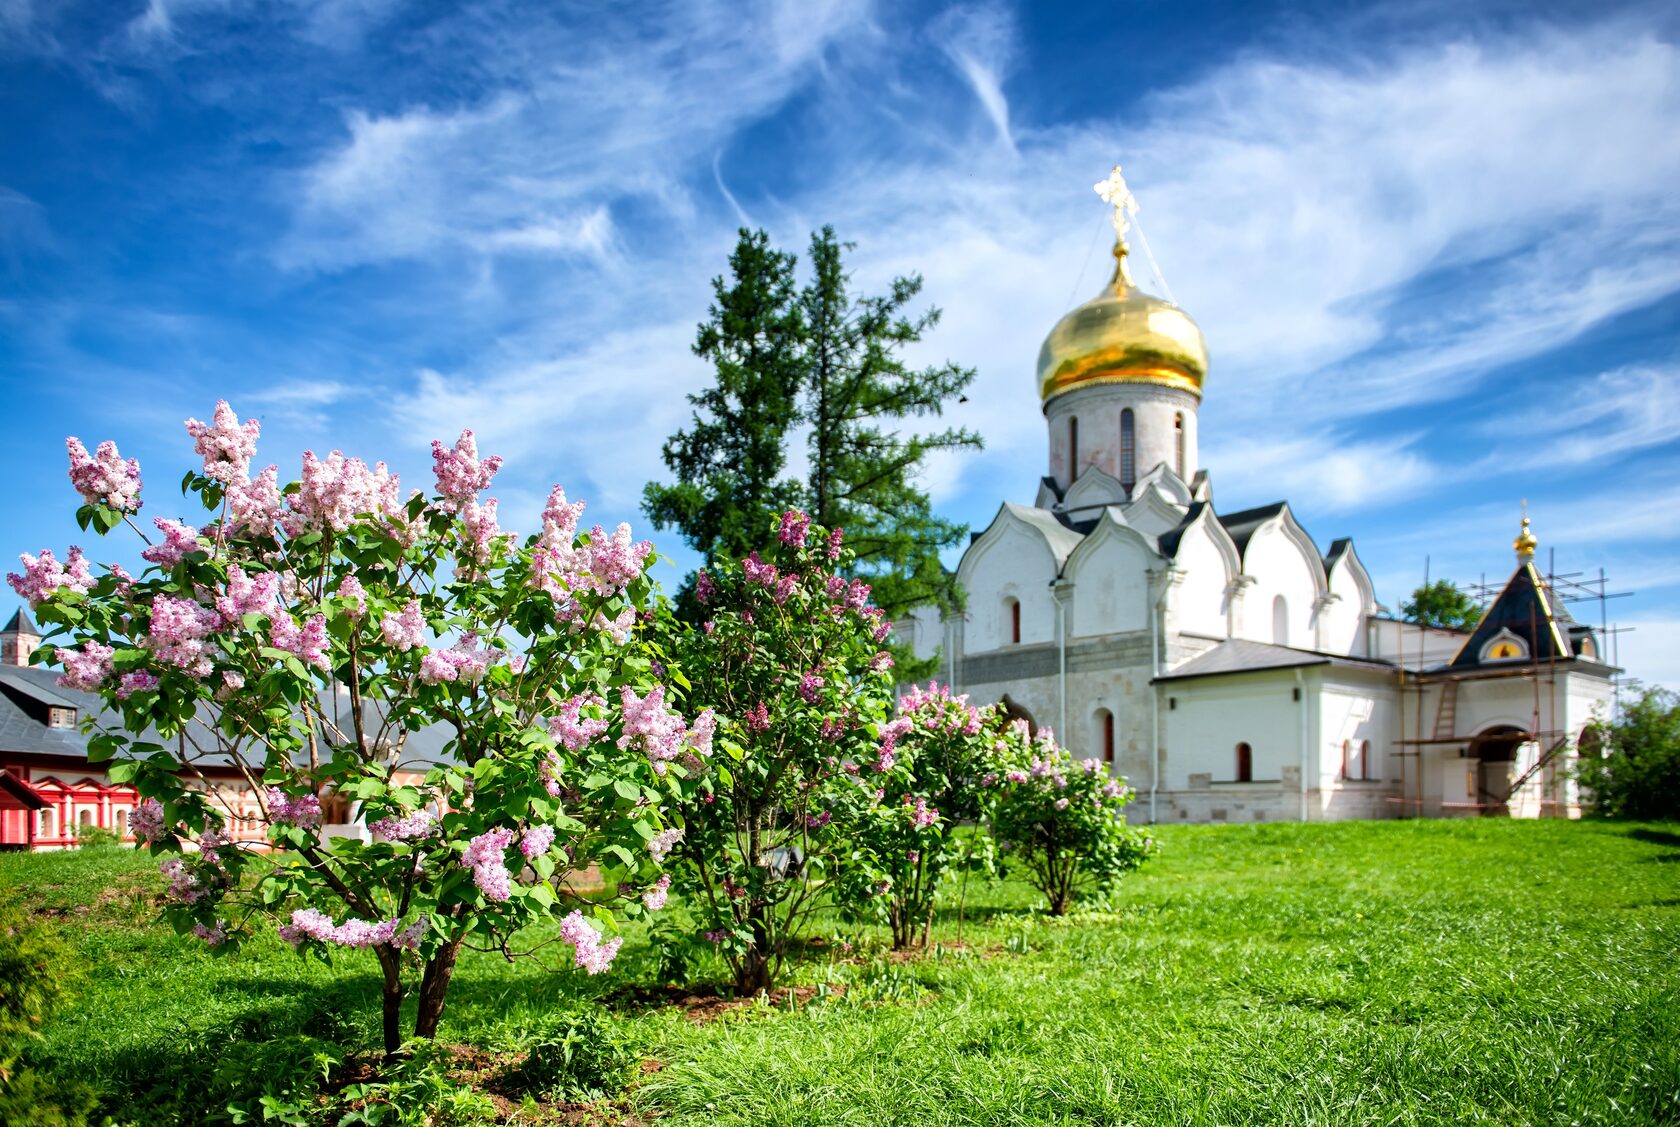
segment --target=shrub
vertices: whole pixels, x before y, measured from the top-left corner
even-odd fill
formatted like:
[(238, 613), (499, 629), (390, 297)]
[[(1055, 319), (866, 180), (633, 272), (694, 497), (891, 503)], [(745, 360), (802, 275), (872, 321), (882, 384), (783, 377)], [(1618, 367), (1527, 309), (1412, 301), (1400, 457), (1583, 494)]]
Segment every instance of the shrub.
[(876, 764), (892, 763), (879, 780), (880, 800), (860, 804), (839, 888), (850, 916), (881, 919), (890, 926), (894, 950), (910, 947), (918, 932), (925, 947), (940, 886), (948, 874), (964, 865), (986, 866), (990, 841), (956, 833), (959, 823), (977, 821), (986, 810), (1006, 764), (999, 751), (1005, 716), (999, 709), (970, 707), (966, 697), (953, 697), (947, 687), (932, 683), (925, 690), (915, 686), (899, 700), (899, 715), (883, 728)]
[(666, 649), (689, 682), (686, 707), (716, 713), (719, 756), (684, 811), (685, 831), (677, 847), (688, 904), (727, 961), (740, 991), (755, 993), (774, 986), (789, 948), (824, 901), (835, 858), (856, 830), (851, 820), (864, 794), (875, 795), (875, 754), (877, 726), (891, 700), (890, 655), (880, 647), (889, 632), (864, 583), (839, 575), (849, 561), (838, 530), (828, 534), (796, 511), (782, 515), (773, 547), (740, 562), (722, 564), (698, 575), (695, 593), (705, 621), (697, 628), (668, 617)]
[[(219, 402), (212, 423), (186, 422), (204, 464), (184, 477), (183, 492), (203, 505), (203, 526), (157, 518), (161, 540), (141, 552), (150, 565), (138, 578), (112, 566), (97, 578), (78, 548), (62, 563), (45, 551), (8, 579), (53, 630), (35, 660), (64, 662), (64, 684), (103, 695), (106, 716), (121, 721), (90, 739), (89, 758), (145, 796), (131, 825), (163, 864), (173, 925), (225, 954), (266, 918), (279, 917), (281, 936), (305, 954), (369, 948), (381, 967), (386, 1051), (399, 1048), (402, 1001), (419, 986), (414, 1035), (435, 1036), (460, 947), (469, 938), (514, 956), (526, 925), (556, 918), (580, 968), (604, 972), (619, 948), (576, 907), (565, 878), (594, 864), (626, 903), (659, 877), (658, 839), (687, 762), (698, 767), (711, 732), (672, 713), (635, 629), (651, 599), (648, 543), (632, 543), (628, 525), (578, 533), (582, 508), (554, 487), (538, 534), (522, 541), (498, 527), (496, 499), (481, 500), (502, 459), (480, 456), (469, 430), (450, 449), (434, 441), (435, 492), (405, 498), (383, 464), (305, 452), (300, 481), (280, 487), (275, 466), (252, 476), (258, 427)], [(140, 466), (105, 442), (94, 456), (71, 438), (71, 480), (83, 498), (79, 524), (102, 534), (128, 523), (140, 508)], [(215, 794), (192, 786), (199, 762), (238, 768), (262, 810), (257, 824), (240, 826)], [(322, 795), (358, 801), (372, 840), (324, 835)], [(424, 729), (448, 736), (432, 763), (405, 758), (408, 736)], [(251, 837), (264, 835), (279, 862), (244, 880)], [(599, 924), (611, 924), (611, 902), (586, 904)]]
[(524, 1062), (509, 1074), (525, 1091), (566, 1099), (593, 1100), (616, 1095), (629, 1081), (637, 1059), (627, 1047), (617, 1026), (594, 1010), (554, 1015), (513, 1046), (528, 1053)]
[(1655, 686), (1632, 684), (1632, 694), (1615, 720), (1596, 719), (1587, 729), (1578, 768), (1579, 779), (1595, 813), (1605, 816), (1644, 819), (1671, 819), (1680, 817), (1680, 694)]
[(1013, 724), (1007, 743), (1016, 754), (1016, 764), (1005, 772), (990, 823), (1007, 870), (1022, 872), (1044, 896), (1050, 915), (1062, 916), (1078, 896), (1109, 893), (1124, 875), (1138, 868), (1156, 848), (1152, 837), (1126, 824), (1123, 810), (1135, 795), (1123, 780), (1111, 778), (1098, 760), (1079, 760), (1057, 745), (1048, 733), (1035, 740), (1028, 737), (1023, 722)]
[(83, 848), (101, 848), (114, 846), (120, 844), (121, 838), (115, 831), (95, 826), (88, 825), (76, 827), (75, 834), (77, 845)]

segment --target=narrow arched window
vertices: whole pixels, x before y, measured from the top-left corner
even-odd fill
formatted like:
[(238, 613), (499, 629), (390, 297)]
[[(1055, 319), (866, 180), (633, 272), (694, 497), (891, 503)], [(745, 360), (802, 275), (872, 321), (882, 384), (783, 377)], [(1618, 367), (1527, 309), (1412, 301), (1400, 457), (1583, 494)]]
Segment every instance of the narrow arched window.
[(1273, 601), (1273, 640), (1275, 645), (1284, 646), (1289, 645), (1289, 629), (1287, 600), (1281, 595), (1277, 595)]
[(1367, 781), (1371, 779), (1371, 758), (1372, 746), (1370, 740), (1363, 740), (1360, 745), (1359, 756), (1360, 778)]
[(1343, 739), (1341, 750), (1340, 778), (1344, 780), (1351, 778), (1350, 772), (1352, 757), (1352, 740)]
[(1175, 471), (1182, 480), (1186, 475), (1186, 437), (1185, 418), (1183, 412), (1175, 413), (1174, 429)]
[(1129, 495), (1136, 481), (1135, 425), (1134, 412), (1129, 407), (1121, 411), (1120, 430), (1120, 466), (1122, 486)]
[(1070, 484), (1077, 479), (1080, 467), (1079, 460), (1079, 445), (1078, 422), (1077, 417), (1069, 417), (1069, 480)]
[(1011, 644), (1019, 644), (1021, 640), (1021, 608), (1018, 600), (1011, 598), (1006, 600), (1008, 619), (1009, 639)]
[(1115, 757), (1115, 744), (1114, 717), (1111, 711), (1105, 708), (1097, 710), (1095, 729), (1097, 747), (1104, 765), (1113, 765)]
[(128, 836), (128, 808), (117, 808), (114, 812), (115, 829), (120, 837), (124, 837)]
[(1248, 742), (1239, 742), (1236, 746), (1236, 781), (1243, 782), (1251, 782), (1253, 777), (1252, 748)]

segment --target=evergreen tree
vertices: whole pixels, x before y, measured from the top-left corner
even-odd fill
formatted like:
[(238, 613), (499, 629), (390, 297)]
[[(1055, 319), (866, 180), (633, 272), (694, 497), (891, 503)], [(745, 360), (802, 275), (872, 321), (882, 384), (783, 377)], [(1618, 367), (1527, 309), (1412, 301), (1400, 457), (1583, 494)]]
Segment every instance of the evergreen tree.
[(742, 229), (730, 260), (730, 278), (715, 277), (708, 319), (699, 326), (693, 352), (714, 365), (715, 383), (688, 399), (694, 408), (691, 426), (674, 434), (663, 446), (663, 460), (676, 479), (673, 484), (648, 483), (644, 490), (644, 510), (657, 528), (674, 527), (707, 562), (720, 558), (738, 558), (763, 544), (773, 515), (804, 500), (799, 483), (784, 477), (787, 434), (797, 422), (805, 339), (794, 279), (795, 257), (772, 248), (766, 232)]
[[(844, 245), (827, 226), (811, 238), (812, 279), (802, 290), (794, 288), (795, 257), (772, 248), (765, 232), (742, 229), (730, 261), (731, 277), (714, 279), (715, 300), (696, 340), (695, 353), (714, 363), (715, 384), (689, 399), (695, 408), (691, 426), (667, 440), (662, 452), (675, 484), (648, 483), (643, 508), (659, 528), (674, 526), (707, 562), (738, 558), (762, 545), (782, 510), (802, 506), (821, 525), (844, 528), (847, 546), (856, 553), (855, 572), (872, 583), (874, 602), (892, 617), (928, 602), (948, 610), (961, 603), (954, 576), (941, 565), (939, 552), (960, 542), (966, 527), (936, 517), (920, 478), (935, 451), (981, 447), (977, 434), (954, 427), (930, 434), (905, 434), (898, 428), (906, 419), (941, 415), (947, 401), (962, 394), (976, 373), (951, 363), (918, 369), (906, 366), (899, 354), (938, 324), (940, 310), (906, 313), (923, 286), (920, 276), (897, 277), (884, 295), (852, 294), (843, 262)], [(808, 477), (803, 483), (783, 477), (791, 433), (802, 423), (810, 427)]]
[(1410, 598), (1401, 604), (1401, 613), (1407, 620), (1428, 626), (1466, 630), (1473, 629), (1481, 620), (1482, 608), (1449, 580), (1441, 579), (1416, 588)]
[(920, 275), (895, 278), (883, 296), (859, 296), (851, 293), (842, 255), (851, 245), (838, 242), (832, 227), (825, 227), (810, 240), (812, 278), (799, 297), (805, 335), (803, 419), (810, 424), (808, 506), (818, 524), (846, 529), (847, 544), (857, 553), (858, 571), (872, 581), (874, 601), (892, 618), (926, 603), (950, 610), (960, 604), (955, 579), (940, 563), (939, 552), (958, 543), (967, 527), (936, 517), (920, 477), (930, 453), (983, 446), (980, 437), (967, 429), (949, 428), (930, 434), (904, 434), (894, 425), (913, 417), (940, 417), (947, 401), (960, 397), (976, 374), (951, 362), (920, 369), (908, 368), (899, 355), (938, 324), (941, 312), (935, 307), (912, 317), (904, 312), (923, 287)]

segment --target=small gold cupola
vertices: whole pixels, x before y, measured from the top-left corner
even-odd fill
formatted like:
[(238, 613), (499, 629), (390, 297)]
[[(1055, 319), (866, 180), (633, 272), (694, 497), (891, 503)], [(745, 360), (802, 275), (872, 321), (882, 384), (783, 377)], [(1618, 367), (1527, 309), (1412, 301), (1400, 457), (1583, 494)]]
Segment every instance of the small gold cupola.
[(1109, 178), (1094, 188), (1114, 209), (1116, 267), (1110, 281), (1098, 295), (1066, 314), (1051, 331), (1040, 350), (1037, 368), (1038, 387), (1043, 402), (1077, 387), (1119, 383), (1143, 383), (1179, 389), (1200, 397), (1208, 365), (1206, 344), (1197, 323), (1174, 303), (1137, 290), (1130, 275), (1126, 235), (1136, 204), (1116, 166)]
[(1537, 546), (1537, 540), (1531, 531), (1530, 520), (1526, 513), (1526, 500), (1524, 500), (1520, 532), (1513, 542), (1513, 546), (1519, 565), (1527, 563), (1533, 559)]

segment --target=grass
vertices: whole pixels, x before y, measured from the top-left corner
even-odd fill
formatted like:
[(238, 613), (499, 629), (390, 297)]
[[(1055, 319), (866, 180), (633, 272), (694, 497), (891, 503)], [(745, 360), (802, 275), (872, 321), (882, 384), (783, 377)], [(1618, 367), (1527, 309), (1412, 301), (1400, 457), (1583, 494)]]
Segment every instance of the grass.
[[(799, 981), (847, 988), (793, 1012), (768, 1006), (700, 1026), (671, 1009), (610, 1006), (613, 1034), (653, 1068), (626, 1095), (642, 1117), (666, 1124), (1662, 1123), (1680, 1118), (1680, 826), (1485, 820), (1163, 828), (1164, 850), (1105, 908), (1065, 922), (1044, 918), (1020, 884), (970, 890), (964, 946), (910, 961), (818, 955), (800, 965)], [(203, 1063), (240, 1044), (298, 1032), (370, 1047), (378, 987), (365, 954), (326, 965), (302, 961), (275, 940), (223, 961), (151, 923), (146, 899), (156, 888), (147, 858), (102, 849), (75, 855), (0, 856), (0, 881), (62, 930), (88, 967), (76, 1000), (49, 1024), (32, 1060), (99, 1085), (117, 1122), (168, 1122), (202, 1088)], [(444, 1040), (489, 1046), (508, 1043), (558, 1010), (582, 1008), (629, 981), (653, 982), (655, 955), (634, 934), (613, 974), (597, 980), (480, 955), (464, 961), (445, 1021)], [(956, 920), (944, 916), (935, 935), (950, 939)]]

